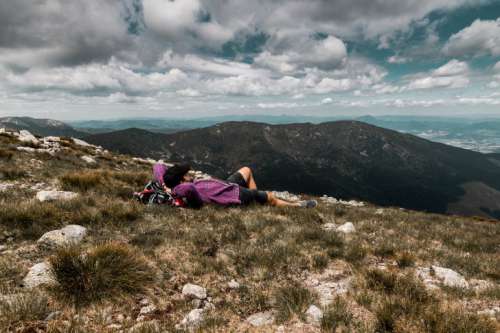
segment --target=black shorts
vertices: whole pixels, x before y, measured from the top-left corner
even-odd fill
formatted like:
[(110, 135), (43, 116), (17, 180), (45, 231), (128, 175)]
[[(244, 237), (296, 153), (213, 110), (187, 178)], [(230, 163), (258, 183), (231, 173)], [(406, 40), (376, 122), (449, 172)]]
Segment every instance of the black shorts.
[(248, 205), (255, 202), (262, 204), (266, 204), (268, 200), (268, 196), (266, 192), (254, 189), (249, 189), (247, 184), (243, 176), (239, 172), (235, 172), (226, 179), (226, 181), (239, 185), (239, 191), (240, 189), (239, 198), (242, 205)]

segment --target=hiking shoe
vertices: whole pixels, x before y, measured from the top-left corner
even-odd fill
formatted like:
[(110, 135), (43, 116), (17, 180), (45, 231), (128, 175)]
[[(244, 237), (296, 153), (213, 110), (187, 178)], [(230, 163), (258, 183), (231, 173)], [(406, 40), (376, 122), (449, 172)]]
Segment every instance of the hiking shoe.
[(315, 200), (307, 200), (300, 202), (300, 206), (306, 208), (313, 208), (317, 206), (317, 201)]

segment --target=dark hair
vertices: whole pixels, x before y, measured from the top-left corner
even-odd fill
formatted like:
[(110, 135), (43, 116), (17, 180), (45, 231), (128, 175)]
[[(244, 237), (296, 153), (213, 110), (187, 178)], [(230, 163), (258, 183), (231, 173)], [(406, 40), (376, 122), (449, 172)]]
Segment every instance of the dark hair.
[(163, 177), (164, 182), (167, 187), (171, 188), (171, 189), (180, 184), (187, 172), (191, 170), (191, 166), (187, 164), (177, 164), (170, 167), (168, 168), (165, 173)]

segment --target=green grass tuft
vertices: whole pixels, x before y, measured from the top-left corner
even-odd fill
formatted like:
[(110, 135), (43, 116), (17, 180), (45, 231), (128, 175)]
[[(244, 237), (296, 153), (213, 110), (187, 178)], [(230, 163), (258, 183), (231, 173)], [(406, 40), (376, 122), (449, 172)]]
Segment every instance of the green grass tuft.
[(87, 252), (83, 252), (79, 247), (72, 247), (61, 249), (50, 259), (53, 274), (58, 284), (54, 289), (57, 294), (79, 306), (127, 294), (135, 294), (143, 291), (154, 281), (154, 273), (143, 257), (135, 249), (120, 243), (107, 243), (93, 247)]
[(294, 282), (282, 287), (278, 288), (275, 293), (275, 305), (277, 312), (276, 318), (277, 322), (284, 322), (290, 319), (293, 315), (297, 315), (298, 317), (303, 318), (305, 312), (311, 304), (315, 302), (316, 298), (313, 293), (298, 283)]

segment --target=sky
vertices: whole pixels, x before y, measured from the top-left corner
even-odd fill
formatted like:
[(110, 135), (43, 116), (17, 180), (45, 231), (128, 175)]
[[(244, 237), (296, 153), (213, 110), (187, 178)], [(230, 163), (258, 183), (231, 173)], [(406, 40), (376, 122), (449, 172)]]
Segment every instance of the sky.
[(329, 116), (387, 115), (500, 116), (500, 0), (159, 0), (0, 0), (0, 116), (28, 116), (66, 120), (134, 118), (189, 118), (241, 114)]

